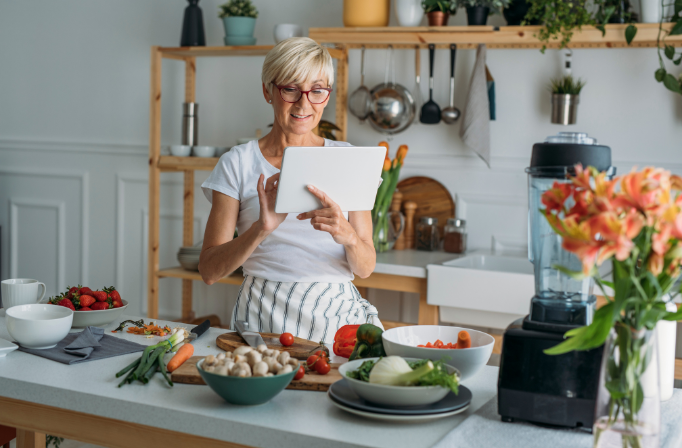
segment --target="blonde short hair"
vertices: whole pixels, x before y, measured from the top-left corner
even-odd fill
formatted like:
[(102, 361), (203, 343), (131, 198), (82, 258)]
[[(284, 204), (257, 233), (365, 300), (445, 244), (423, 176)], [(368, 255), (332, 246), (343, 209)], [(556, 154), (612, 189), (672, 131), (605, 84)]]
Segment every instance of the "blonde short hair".
[(282, 41), (266, 54), (262, 70), (262, 82), (270, 93), (274, 84), (281, 85), (300, 83), (313, 80), (320, 72), (327, 83), (327, 87), (331, 88), (334, 81), (334, 75), (332, 59), (327, 49), (310, 38), (304, 37), (294, 37)]

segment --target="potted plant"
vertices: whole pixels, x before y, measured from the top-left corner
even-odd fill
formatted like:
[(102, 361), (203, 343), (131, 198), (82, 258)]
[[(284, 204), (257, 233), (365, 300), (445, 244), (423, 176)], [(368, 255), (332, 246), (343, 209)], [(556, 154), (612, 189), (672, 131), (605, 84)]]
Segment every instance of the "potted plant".
[(254, 45), (256, 40), (253, 36), (256, 19), (258, 16), (258, 11), (250, 0), (229, 0), (228, 2), (220, 6), (219, 17), (223, 19), (224, 26), (226, 35), (224, 40), (226, 45)]
[(343, 0), (343, 22), (345, 27), (381, 27), (388, 26), (390, 15), (390, 0)]
[(455, 0), (422, 0), (422, 7), (427, 17), (429, 26), (447, 26), (450, 15), (456, 14), (456, 9), (457, 5)]
[(529, 0), (532, 5), (526, 16), (523, 25), (532, 23), (532, 21), (536, 21), (545, 25), (538, 33), (537, 36), (540, 41), (545, 43), (541, 51), (544, 53), (547, 43), (561, 39), (560, 48), (564, 48), (570, 41), (574, 29), (579, 29), (584, 25), (594, 25), (595, 22), (586, 5), (587, 0), (574, 0), (569, 2), (560, 0)]
[[(577, 350), (589, 350), (604, 346), (599, 392), (594, 427), (595, 447), (607, 441), (609, 446), (628, 448), (657, 446), (660, 429), (660, 411), (657, 350), (655, 329), (659, 320), (676, 321), (682, 319), (682, 310), (669, 311), (670, 295), (681, 272), (682, 252), (682, 209), (678, 202), (682, 188), (682, 178), (662, 169), (648, 167), (638, 172), (634, 171), (612, 180), (592, 167), (585, 169), (578, 165), (569, 183), (556, 183), (542, 195), (543, 212), (554, 231), (562, 237), (562, 247), (577, 256), (582, 263), (582, 271), (576, 272), (563, 268), (562, 272), (576, 278), (592, 277), (608, 301), (596, 311), (591, 324), (568, 331), (564, 342), (545, 351), (548, 355), (558, 355)], [(596, 266), (611, 261), (613, 281), (603, 280)]]
[[(516, 26), (521, 25), (526, 18), (527, 14), (530, 9), (531, 5), (530, 1), (526, 0), (511, 0), (507, 6), (503, 10), (503, 14), (509, 26)], [(540, 23), (536, 18), (531, 20), (528, 20), (526, 24), (531, 25), (537, 25)]]
[(509, 0), (458, 0), (458, 6), (466, 8), (468, 25), (487, 25), (487, 19), (491, 12), (500, 12), (509, 2)]
[(586, 83), (580, 79), (575, 80), (570, 74), (562, 77), (551, 80), (549, 88), (552, 94), (552, 104), (551, 123), (567, 125), (575, 124), (577, 119), (577, 107), (579, 103), (579, 94)]

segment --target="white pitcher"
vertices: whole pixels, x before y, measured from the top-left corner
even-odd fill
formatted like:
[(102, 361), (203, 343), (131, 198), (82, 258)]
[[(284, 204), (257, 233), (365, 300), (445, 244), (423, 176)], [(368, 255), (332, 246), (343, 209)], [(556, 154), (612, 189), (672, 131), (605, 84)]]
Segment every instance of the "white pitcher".
[(396, 0), (394, 3), (395, 12), (397, 20), (400, 26), (413, 27), (418, 26), (421, 22), (424, 12), (421, 5), (421, 0)]

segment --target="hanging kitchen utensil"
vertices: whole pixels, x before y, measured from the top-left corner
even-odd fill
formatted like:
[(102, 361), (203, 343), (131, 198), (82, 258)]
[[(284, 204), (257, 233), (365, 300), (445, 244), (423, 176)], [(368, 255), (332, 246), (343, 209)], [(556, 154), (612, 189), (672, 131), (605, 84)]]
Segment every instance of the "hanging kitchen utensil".
[[(371, 111), (369, 117), (370, 125), (379, 132), (391, 135), (405, 130), (412, 122), (416, 114), (414, 100), (408, 89), (401, 85), (395, 83), (395, 70), (393, 56), (393, 47), (389, 46), (387, 57), (385, 76), (385, 82), (376, 86), (371, 90), (372, 100)], [(392, 71), (392, 80), (389, 84), (389, 71)], [(394, 69), (390, 69), (392, 64)]]
[[(421, 94), (421, 87), (420, 64), (421, 66), (420, 57), (420, 48), (418, 45), (415, 49), (415, 86), (413, 90), (413, 95), (415, 102), (415, 110), (419, 113), (421, 112), (422, 102), (423, 102)], [(418, 119), (413, 123), (415, 124), (420, 123)]]
[(365, 66), (365, 47), (363, 46), (361, 50), (361, 85), (349, 96), (349, 109), (352, 115), (360, 119), (360, 123), (364, 123), (370, 113), (371, 103), (371, 95), (369, 89), (364, 84)]
[(433, 100), (433, 87), (434, 83), (433, 78), (433, 71), (435, 47), (435, 44), (429, 44), (429, 64), (430, 68), (429, 75), (429, 101), (424, 104), (421, 111), (420, 122), (427, 124), (436, 124), (440, 122), (441, 118), (441, 111), (438, 105)]
[(442, 110), (442, 120), (447, 124), (454, 124), (459, 118), (461, 114), (459, 109), (454, 106), (454, 78), (455, 64), (457, 44), (451, 44), (450, 47), (451, 54), (450, 63), (451, 67), (450, 86), (450, 93), (449, 106)]

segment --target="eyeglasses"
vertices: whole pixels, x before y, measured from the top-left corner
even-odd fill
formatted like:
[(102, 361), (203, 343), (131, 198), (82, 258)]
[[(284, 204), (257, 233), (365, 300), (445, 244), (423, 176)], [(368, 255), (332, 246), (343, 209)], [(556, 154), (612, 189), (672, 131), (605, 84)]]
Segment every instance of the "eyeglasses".
[(328, 98), (332, 90), (331, 88), (316, 88), (308, 91), (304, 91), (292, 86), (280, 86), (272, 84), (279, 89), (280, 95), (283, 101), (290, 103), (295, 103), (299, 101), (304, 93), (306, 94), (308, 101), (313, 104), (317, 104), (324, 103)]

